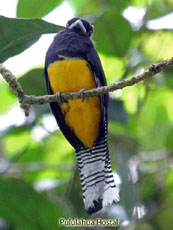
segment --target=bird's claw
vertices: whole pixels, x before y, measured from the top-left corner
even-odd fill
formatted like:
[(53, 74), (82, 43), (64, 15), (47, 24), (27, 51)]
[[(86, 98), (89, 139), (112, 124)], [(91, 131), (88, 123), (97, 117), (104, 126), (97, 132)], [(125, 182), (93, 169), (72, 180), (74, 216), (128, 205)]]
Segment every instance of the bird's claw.
[(84, 102), (85, 98), (83, 92), (87, 91), (85, 90), (87, 89), (80, 89), (79, 94), (81, 97), (82, 102)]
[(61, 97), (61, 93), (59, 91), (58, 93), (57, 91), (56, 96), (60, 104), (61, 105), (65, 103), (67, 103), (67, 101)]

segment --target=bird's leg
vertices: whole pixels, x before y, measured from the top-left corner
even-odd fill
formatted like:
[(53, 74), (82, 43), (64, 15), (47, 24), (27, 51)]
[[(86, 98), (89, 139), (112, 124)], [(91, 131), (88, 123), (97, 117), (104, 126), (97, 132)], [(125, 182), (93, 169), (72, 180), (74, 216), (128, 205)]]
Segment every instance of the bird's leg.
[(83, 88), (84, 89), (80, 89), (79, 93), (81, 97), (82, 102), (84, 102), (85, 98), (83, 92), (85, 92), (87, 90)]
[(61, 93), (59, 91), (58, 93), (57, 91), (56, 96), (59, 101), (60, 105), (61, 105), (68, 102), (67, 100), (66, 100), (61, 97)]

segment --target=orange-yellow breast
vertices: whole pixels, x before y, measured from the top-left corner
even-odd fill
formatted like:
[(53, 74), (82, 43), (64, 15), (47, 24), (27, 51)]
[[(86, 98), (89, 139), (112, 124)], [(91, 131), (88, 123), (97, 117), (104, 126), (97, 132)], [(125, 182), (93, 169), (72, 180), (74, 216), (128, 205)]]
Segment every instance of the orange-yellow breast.
[[(75, 134), (82, 142), (86, 146), (92, 148), (93, 145), (98, 135), (99, 130), (100, 116), (100, 102), (99, 97), (94, 97), (83, 100), (85, 101), (83, 103), (81, 99), (70, 100), (66, 103), (60, 105), (63, 115), (64, 115), (66, 124), (73, 130)], [(76, 92), (82, 89), (87, 89), (85, 90), (91, 89), (96, 87), (96, 85), (91, 71), (87, 65), (87, 61), (80, 59), (64, 59), (66, 60), (57, 61), (49, 65), (48, 70), (48, 74), (50, 83), (53, 93), (60, 92)]]

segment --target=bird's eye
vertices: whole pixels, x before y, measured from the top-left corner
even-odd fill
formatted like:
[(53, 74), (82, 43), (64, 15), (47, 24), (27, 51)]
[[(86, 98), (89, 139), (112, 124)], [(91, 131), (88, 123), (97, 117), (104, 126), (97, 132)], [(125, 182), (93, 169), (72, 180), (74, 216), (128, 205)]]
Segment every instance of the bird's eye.
[(91, 36), (93, 32), (91, 29), (90, 32), (89, 30), (87, 34), (89, 35), (87, 36)]

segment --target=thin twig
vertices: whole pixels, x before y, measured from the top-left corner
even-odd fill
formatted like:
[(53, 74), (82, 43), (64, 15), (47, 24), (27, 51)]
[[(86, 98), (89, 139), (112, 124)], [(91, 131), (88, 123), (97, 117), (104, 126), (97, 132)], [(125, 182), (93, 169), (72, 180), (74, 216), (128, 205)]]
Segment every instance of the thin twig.
[(24, 110), (26, 115), (30, 114), (29, 113), (30, 105), (35, 104), (43, 104), (52, 102), (56, 102), (56, 101), (61, 103), (62, 100), (66, 101), (70, 99), (85, 98), (97, 96), (105, 93), (112, 92), (119, 89), (122, 89), (128, 86), (131, 86), (137, 83), (155, 75), (168, 68), (169, 67), (173, 66), (173, 57), (171, 58), (156, 64), (154, 64), (147, 70), (140, 74), (128, 79), (123, 80), (119, 82), (114, 83), (108, 86), (99, 87), (94, 89), (84, 91), (81, 96), (81, 92), (67, 92), (61, 93), (61, 97), (57, 97), (57, 94), (53, 95), (36, 96), (32, 95), (25, 95), (25, 94), (21, 86), (13, 74), (2, 65), (0, 63), (0, 72), (11, 88), (18, 99), (21, 106)]
[(1, 64), (0, 65), (0, 75), (1, 73), (3, 77), (9, 85), (9, 86), (12, 90), (13, 92), (17, 97), (19, 101), (21, 107), (24, 111), (26, 116), (30, 115), (29, 114), (30, 109), (30, 105), (29, 105), (30, 103), (25, 104), (23, 101), (23, 100), (25, 97), (26, 96), (20, 84), (17, 80), (15, 76)]

